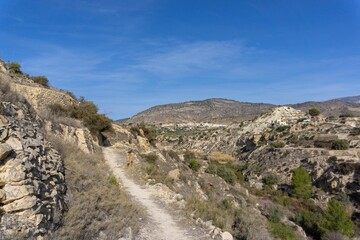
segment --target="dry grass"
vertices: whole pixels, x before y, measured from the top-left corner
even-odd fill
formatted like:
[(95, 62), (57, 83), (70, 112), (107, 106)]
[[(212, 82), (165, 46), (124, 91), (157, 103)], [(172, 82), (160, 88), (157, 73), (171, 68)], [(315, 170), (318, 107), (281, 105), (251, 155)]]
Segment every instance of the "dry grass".
[(126, 195), (118, 186), (118, 184), (114, 184), (114, 179), (108, 174), (108, 170), (102, 159), (103, 157), (100, 148), (94, 155), (86, 154), (77, 148), (60, 140), (53, 137), (51, 140), (64, 158), (66, 182), (68, 188), (66, 198), (68, 209), (64, 216), (62, 226), (48, 237), (51, 239), (95, 239), (101, 231), (106, 234), (107, 239), (119, 239), (127, 227), (131, 227), (133, 232), (137, 232), (139, 227), (137, 224), (139, 218), (143, 213), (133, 205)]
[(60, 116), (57, 116), (53, 114), (48, 110), (43, 110), (37, 113), (43, 119), (49, 121), (53, 123), (63, 124), (65, 125), (74, 127), (79, 128), (83, 127), (83, 126), (82, 122), (73, 118)]
[(224, 163), (232, 162), (236, 159), (234, 157), (228, 154), (217, 151), (213, 151), (215, 152), (211, 152), (208, 156), (208, 160), (215, 161), (219, 161), (217, 162)]
[(238, 212), (238, 208), (235, 208), (229, 199), (217, 200), (211, 198), (207, 201), (205, 201), (196, 196), (192, 196), (187, 199), (186, 204), (186, 209), (188, 213), (194, 213), (196, 217), (201, 217), (205, 222), (211, 220), (214, 225), (228, 231), (232, 232), (232, 228), (235, 219)]

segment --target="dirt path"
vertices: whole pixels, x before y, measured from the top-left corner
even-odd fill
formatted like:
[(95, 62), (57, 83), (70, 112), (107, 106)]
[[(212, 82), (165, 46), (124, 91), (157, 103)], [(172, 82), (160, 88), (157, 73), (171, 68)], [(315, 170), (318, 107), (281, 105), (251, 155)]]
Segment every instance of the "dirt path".
[(105, 159), (113, 173), (120, 181), (125, 190), (133, 197), (133, 199), (143, 206), (148, 211), (149, 218), (146, 224), (141, 228), (140, 233), (135, 239), (144, 240), (187, 240), (210, 239), (210, 237), (203, 234), (204, 233), (193, 231), (197, 229), (189, 226), (183, 226), (177, 218), (166, 209), (160, 205), (156, 199), (148, 189), (137, 184), (131, 179), (127, 175), (124, 170), (126, 166), (126, 156), (115, 149), (111, 148), (104, 148), (103, 150)]

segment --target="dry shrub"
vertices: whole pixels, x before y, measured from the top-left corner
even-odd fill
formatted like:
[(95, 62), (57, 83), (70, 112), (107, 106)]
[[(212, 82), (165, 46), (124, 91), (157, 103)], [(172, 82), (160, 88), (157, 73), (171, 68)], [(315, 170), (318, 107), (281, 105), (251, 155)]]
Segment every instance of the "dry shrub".
[(56, 103), (48, 105), (48, 111), (56, 117), (65, 117), (77, 119), (82, 121), (85, 127), (87, 127), (94, 136), (102, 132), (107, 132), (105, 131), (113, 132), (112, 123), (111, 119), (110, 119), (103, 114), (99, 114), (97, 106), (93, 102), (84, 100), (86, 99), (81, 98), (77, 104), (72, 105), (68, 106), (64, 106)]
[(207, 201), (205, 201), (196, 196), (192, 196), (187, 199), (186, 204), (186, 209), (188, 213), (194, 213), (196, 217), (201, 217), (205, 222), (211, 220), (214, 225), (218, 227), (231, 232), (234, 221), (237, 214), (237, 209), (230, 204), (227, 199), (218, 200), (211, 198)]
[(43, 111), (39, 111), (38, 114), (43, 120), (45, 120), (49, 121), (54, 124), (61, 124), (74, 127), (76, 128), (80, 128), (84, 126), (83, 125), (81, 121), (68, 117), (57, 116), (53, 114), (47, 110), (41, 110)]
[(102, 154), (100, 149), (94, 154), (86, 154), (76, 147), (66, 143), (57, 138), (52, 137), (51, 140), (62, 155), (64, 159), (67, 189), (66, 200), (68, 206), (68, 210), (65, 214), (60, 228), (50, 235), (48, 239), (94, 239), (99, 236), (100, 231), (106, 234), (107, 239), (118, 239), (127, 227), (131, 227), (134, 233), (138, 231), (138, 219), (143, 214), (133, 204), (128, 197), (118, 186), (113, 184), (109, 179), (108, 169), (104, 163)]
[(223, 163), (232, 162), (236, 159), (234, 157), (228, 154), (217, 151), (213, 151), (215, 152), (211, 152), (208, 156), (208, 160), (214, 161), (225, 162)]
[(24, 98), (12, 90), (9, 84), (9, 83), (2, 79), (0, 79), (0, 101), (9, 102), (10, 102), (13, 104), (15, 104), (19, 102), (21, 103), (25, 103), (26, 101)]
[[(34, 109), (32, 107), (23, 96), (12, 90), (9, 83), (5, 80), (0, 78), (0, 102), (9, 102), (14, 105), (15, 105), (23, 110), (25, 114), (26, 114), (33, 119), (35, 119), (36, 114)], [(11, 113), (7, 112), (3, 104), (0, 103), (0, 114), (6, 115)]]

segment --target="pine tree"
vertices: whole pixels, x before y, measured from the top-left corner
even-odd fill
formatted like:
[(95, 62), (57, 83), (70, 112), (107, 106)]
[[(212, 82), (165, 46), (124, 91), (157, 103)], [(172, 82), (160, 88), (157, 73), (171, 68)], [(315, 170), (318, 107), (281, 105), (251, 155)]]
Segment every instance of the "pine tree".
[(311, 191), (312, 185), (312, 181), (310, 176), (305, 169), (306, 168), (300, 167), (296, 169), (295, 169), (293, 173), (292, 180), (293, 189), (293, 193), (295, 196), (307, 199), (311, 197), (312, 192)]
[(338, 201), (334, 199), (331, 199), (328, 203), (327, 207), (324, 213), (325, 223), (323, 224), (325, 224), (324, 228), (328, 231), (335, 231), (347, 236), (353, 236), (354, 234), (354, 227), (353, 223), (346, 213), (346, 210), (344, 206)]

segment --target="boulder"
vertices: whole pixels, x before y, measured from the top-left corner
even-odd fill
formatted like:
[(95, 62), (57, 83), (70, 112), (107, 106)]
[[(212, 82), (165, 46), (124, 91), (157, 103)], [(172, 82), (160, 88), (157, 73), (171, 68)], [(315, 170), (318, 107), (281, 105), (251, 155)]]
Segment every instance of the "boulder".
[(226, 232), (226, 231), (221, 234), (221, 239), (224, 240), (233, 240), (233, 236), (228, 232)]
[(3, 144), (0, 144), (0, 161), (4, 160), (12, 151), (13, 150), (11, 146), (5, 143), (1, 143)]

